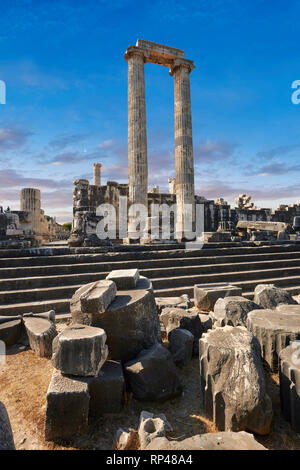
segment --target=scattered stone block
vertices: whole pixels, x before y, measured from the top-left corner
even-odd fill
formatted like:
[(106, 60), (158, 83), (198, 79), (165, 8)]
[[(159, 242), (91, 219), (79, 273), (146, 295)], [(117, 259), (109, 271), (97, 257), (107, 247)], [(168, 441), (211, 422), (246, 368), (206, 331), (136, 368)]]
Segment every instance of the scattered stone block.
[(280, 304), (298, 304), (293, 298), (290, 293), (281, 288), (276, 287), (274, 284), (260, 284), (256, 286), (254, 293), (254, 302), (258, 304), (261, 307), (265, 309), (274, 309)]
[(276, 307), (276, 310), (282, 313), (286, 313), (289, 314), (291, 313), (296, 314), (300, 314), (300, 305), (299, 305), (281, 304)]
[(173, 397), (179, 395), (182, 391), (182, 387), (175, 364), (170, 353), (165, 347), (160, 344), (154, 344), (151, 348), (141, 351), (135, 359), (126, 363), (124, 367), (125, 377), (135, 398), (139, 400), (161, 400)]
[(234, 326), (246, 326), (247, 318), (248, 313), (253, 310), (261, 308), (257, 304), (250, 300), (244, 297), (240, 296), (230, 296), (223, 298), (219, 298), (215, 304), (213, 312), (210, 314), (215, 322), (215, 326), (223, 326), (227, 325)]
[(26, 331), (31, 349), (40, 357), (46, 357), (50, 358), (52, 354), (52, 346), (54, 338), (57, 336), (57, 332), (55, 324), (55, 313), (53, 310), (42, 314), (30, 314), (24, 315), (23, 319)]
[(194, 286), (194, 299), (196, 307), (200, 310), (207, 311), (212, 311), (216, 302), (219, 298), (223, 298), (229, 296), (242, 296), (242, 289), (238, 287), (230, 285), (229, 283), (215, 283), (213, 284), (199, 284)]
[(230, 450), (228, 451), (237, 450), (267, 450), (266, 448), (257, 442), (252, 434), (242, 431), (240, 432), (228, 432), (210, 433), (193, 436), (180, 441), (170, 441), (164, 437), (160, 437), (152, 440), (146, 449), (147, 451), (154, 450), (171, 450), (169, 451), (178, 450)]
[(0, 340), (4, 342), (6, 346), (7, 347), (12, 345), (16, 343), (20, 337), (22, 330), (22, 318), (21, 316), (19, 317), (14, 317), (14, 320), (10, 317), (0, 317)]
[(276, 372), (278, 369), (278, 358), (280, 351), (286, 347), (291, 342), (300, 339), (300, 315), (297, 313), (283, 313), (277, 310), (265, 309), (260, 309), (258, 310), (254, 310), (248, 314), (247, 327), (259, 341), (261, 348), (262, 356), (270, 366), (271, 370)]
[(136, 431), (130, 428), (128, 429), (119, 428), (116, 432), (114, 438), (114, 448), (117, 450), (129, 450), (132, 446), (134, 443), (136, 439)]
[(105, 311), (115, 298), (116, 294), (116, 284), (112, 281), (102, 280), (81, 286), (75, 293), (72, 298), (70, 304), (70, 309), (74, 323), (80, 323), (90, 325), (91, 323), (91, 317), (99, 315)]
[(0, 450), (15, 450), (15, 447), (13, 435), (10, 422), (6, 408), (2, 402), (0, 402)]
[(189, 309), (191, 306), (191, 302), (189, 297), (186, 293), (181, 296), (177, 297), (157, 297), (155, 298), (158, 309), (158, 313), (161, 314), (164, 308), (176, 308)]
[(52, 363), (55, 368), (60, 370), (63, 374), (79, 376), (96, 376), (107, 358), (108, 353), (108, 349), (105, 344), (106, 340), (106, 334), (103, 329), (82, 325), (74, 324), (62, 331), (53, 341), (53, 348)]
[(288, 347), (282, 350), (279, 355), (280, 359), (279, 363), (280, 365), (279, 369), (280, 385), (280, 393), (281, 409), (285, 420), (291, 423), (291, 426), (296, 433), (300, 434), (300, 341), (296, 341), (291, 343)]
[(199, 340), (204, 332), (213, 327), (212, 326), (212, 320), (210, 316), (203, 314), (199, 314), (198, 311), (193, 311), (176, 308), (164, 308), (160, 317), (160, 319), (165, 327), (167, 335), (169, 335), (171, 331), (177, 328), (184, 329), (190, 331), (194, 337), (193, 354), (197, 356), (199, 349)]
[(140, 446), (141, 450), (145, 450), (148, 445), (155, 439), (159, 437), (165, 437), (167, 432), (171, 432), (172, 428), (165, 415), (164, 414), (156, 415), (148, 412), (142, 411), (141, 413), (139, 426), (138, 430), (138, 434), (140, 442)]
[(77, 291), (80, 299), (81, 309), (82, 313), (100, 313), (104, 312), (114, 299), (116, 295), (117, 289), (116, 285), (113, 281), (105, 280), (101, 280), (94, 283), (89, 284), (84, 286)]
[(199, 342), (200, 376), (203, 405), (207, 417), (214, 422), (217, 429), (221, 431), (250, 431), (261, 435), (269, 433), (272, 416), (272, 403), (267, 393), (263, 369), (260, 354), (260, 347), (256, 338), (244, 327), (236, 327), (226, 326), (211, 330), (202, 336)]
[(120, 290), (135, 289), (137, 282), (139, 278), (139, 273), (138, 269), (126, 269), (122, 270), (114, 270), (109, 273), (106, 278), (107, 279), (115, 282), (116, 285), (118, 290)]
[(139, 352), (161, 341), (161, 335), (159, 318), (151, 283), (147, 278), (141, 276), (137, 283), (136, 288), (128, 290), (118, 291), (114, 300), (109, 306), (105, 312), (86, 315), (81, 313), (80, 308), (71, 309), (72, 317), (73, 322), (86, 324), (104, 329), (107, 335), (107, 343), (109, 350), (109, 355), (110, 359), (125, 362), (136, 357)]
[(193, 353), (194, 335), (189, 331), (181, 328), (178, 328), (171, 330), (168, 336), (169, 344), (169, 350), (172, 355), (173, 359), (176, 364), (184, 365), (190, 362), (192, 358)]
[(84, 434), (88, 429), (88, 423), (90, 395), (88, 389), (88, 381), (81, 377), (67, 377), (62, 375), (60, 371), (54, 370), (47, 394), (47, 402), (45, 428), (45, 436), (46, 440), (52, 440), (69, 438), (77, 435)]
[(125, 382), (123, 374), (123, 370), (120, 362), (114, 361), (106, 361), (102, 368), (99, 372), (97, 376), (89, 379), (90, 406), (90, 410), (89, 412), (91, 417), (96, 419), (106, 414), (118, 413), (122, 410), (123, 406), (124, 392)]

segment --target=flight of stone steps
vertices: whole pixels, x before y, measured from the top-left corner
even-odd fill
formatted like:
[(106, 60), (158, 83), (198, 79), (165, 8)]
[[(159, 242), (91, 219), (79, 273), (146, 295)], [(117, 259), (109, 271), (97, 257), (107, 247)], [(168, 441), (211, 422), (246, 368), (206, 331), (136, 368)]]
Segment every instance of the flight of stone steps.
[(98, 248), (76, 248), (59, 247), (23, 250), (0, 250), (0, 315), (14, 315), (29, 312), (40, 312), (53, 309), (58, 313), (68, 313), (70, 299), (76, 290), (83, 284), (105, 278), (111, 270), (120, 269), (138, 268), (141, 274), (151, 279), (156, 296), (174, 296), (186, 294), (193, 298), (193, 284), (224, 282), (228, 282), (242, 288), (245, 296), (251, 299), (255, 286), (259, 283), (273, 283), (290, 291), (292, 295), (300, 294), (300, 243), (294, 242), (285, 244), (257, 246), (253, 244), (242, 246), (235, 244), (214, 244), (206, 245), (200, 250), (185, 250), (183, 245), (170, 244), (142, 247), (123, 246), (114, 250), (118, 251), (104, 253)]

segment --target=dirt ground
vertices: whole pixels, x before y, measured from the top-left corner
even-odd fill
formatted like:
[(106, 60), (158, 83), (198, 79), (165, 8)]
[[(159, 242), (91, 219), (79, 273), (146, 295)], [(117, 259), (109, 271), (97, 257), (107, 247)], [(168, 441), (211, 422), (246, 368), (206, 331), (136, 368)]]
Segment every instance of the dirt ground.
[[(176, 399), (161, 403), (140, 403), (133, 399), (131, 395), (126, 395), (124, 410), (119, 414), (104, 417), (90, 426), (88, 434), (69, 442), (52, 443), (44, 441), (44, 426), (46, 406), (46, 394), (53, 370), (51, 363), (48, 359), (40, 358), (30, 350), (19, 349), (15, 347), (8, 350), (6, 365), (0, 371), (0, 399), (7, 408), (13, 431), (17, 449), (88, 449), (111, 450), (113, 445), (113, 437), (117, 429), (121, 427), (128, 427), (137, 428), (140, 412), (146, 410), (155, 413), (164, 413), (173, 427), (173, 432), (168, 438), (184, 438), (197, 434), (216, 431), (212, 423), (204, 417), (200, 409), (199, 386), (199, 366), (198, 359), (194, 358), (189, 365), (180, 370), (184, 386), (184, 394)], [(266, 437), (256, 436), (257, 440), (269, 449), (281, 449), (300, 450), (300, 438), (281, 417), (279, 396), (278, 375), (271, 375), (267, 370), (268, 390), (273, 402), (274, 415), (271, 433)]]

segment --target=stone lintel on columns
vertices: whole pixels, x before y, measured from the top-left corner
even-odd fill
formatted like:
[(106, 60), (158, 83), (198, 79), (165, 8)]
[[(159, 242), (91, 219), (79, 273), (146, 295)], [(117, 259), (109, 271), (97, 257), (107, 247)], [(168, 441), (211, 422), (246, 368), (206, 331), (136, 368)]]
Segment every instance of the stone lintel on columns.
[(185, 67), (188, 69), (189, 73), (196, 68), (193, 62), (193, 61), (186, 59), (175, 59), (170, 67), (169, 75), (173, 76), (177, 68), (181, 67)]

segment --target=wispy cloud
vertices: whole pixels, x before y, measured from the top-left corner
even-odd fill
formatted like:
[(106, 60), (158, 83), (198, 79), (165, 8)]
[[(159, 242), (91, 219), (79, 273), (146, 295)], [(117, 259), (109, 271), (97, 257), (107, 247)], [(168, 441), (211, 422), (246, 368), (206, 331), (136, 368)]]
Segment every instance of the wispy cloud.
[(16, 149), (22, 146), (26, 141), (28, 137), (32, 135), (32, 133), (24, 129), (9, 127), (11, 128), (4, 127), (0, 127), (0, 149), (3, 150), (12, 149)]
[(54, 149), (56, 150), (63, 149), (70, 145), (76, 144), (83, 141), (87, 138), (88, 138), (89, 134), (61, 134), (49, 142), (49, 146)]

